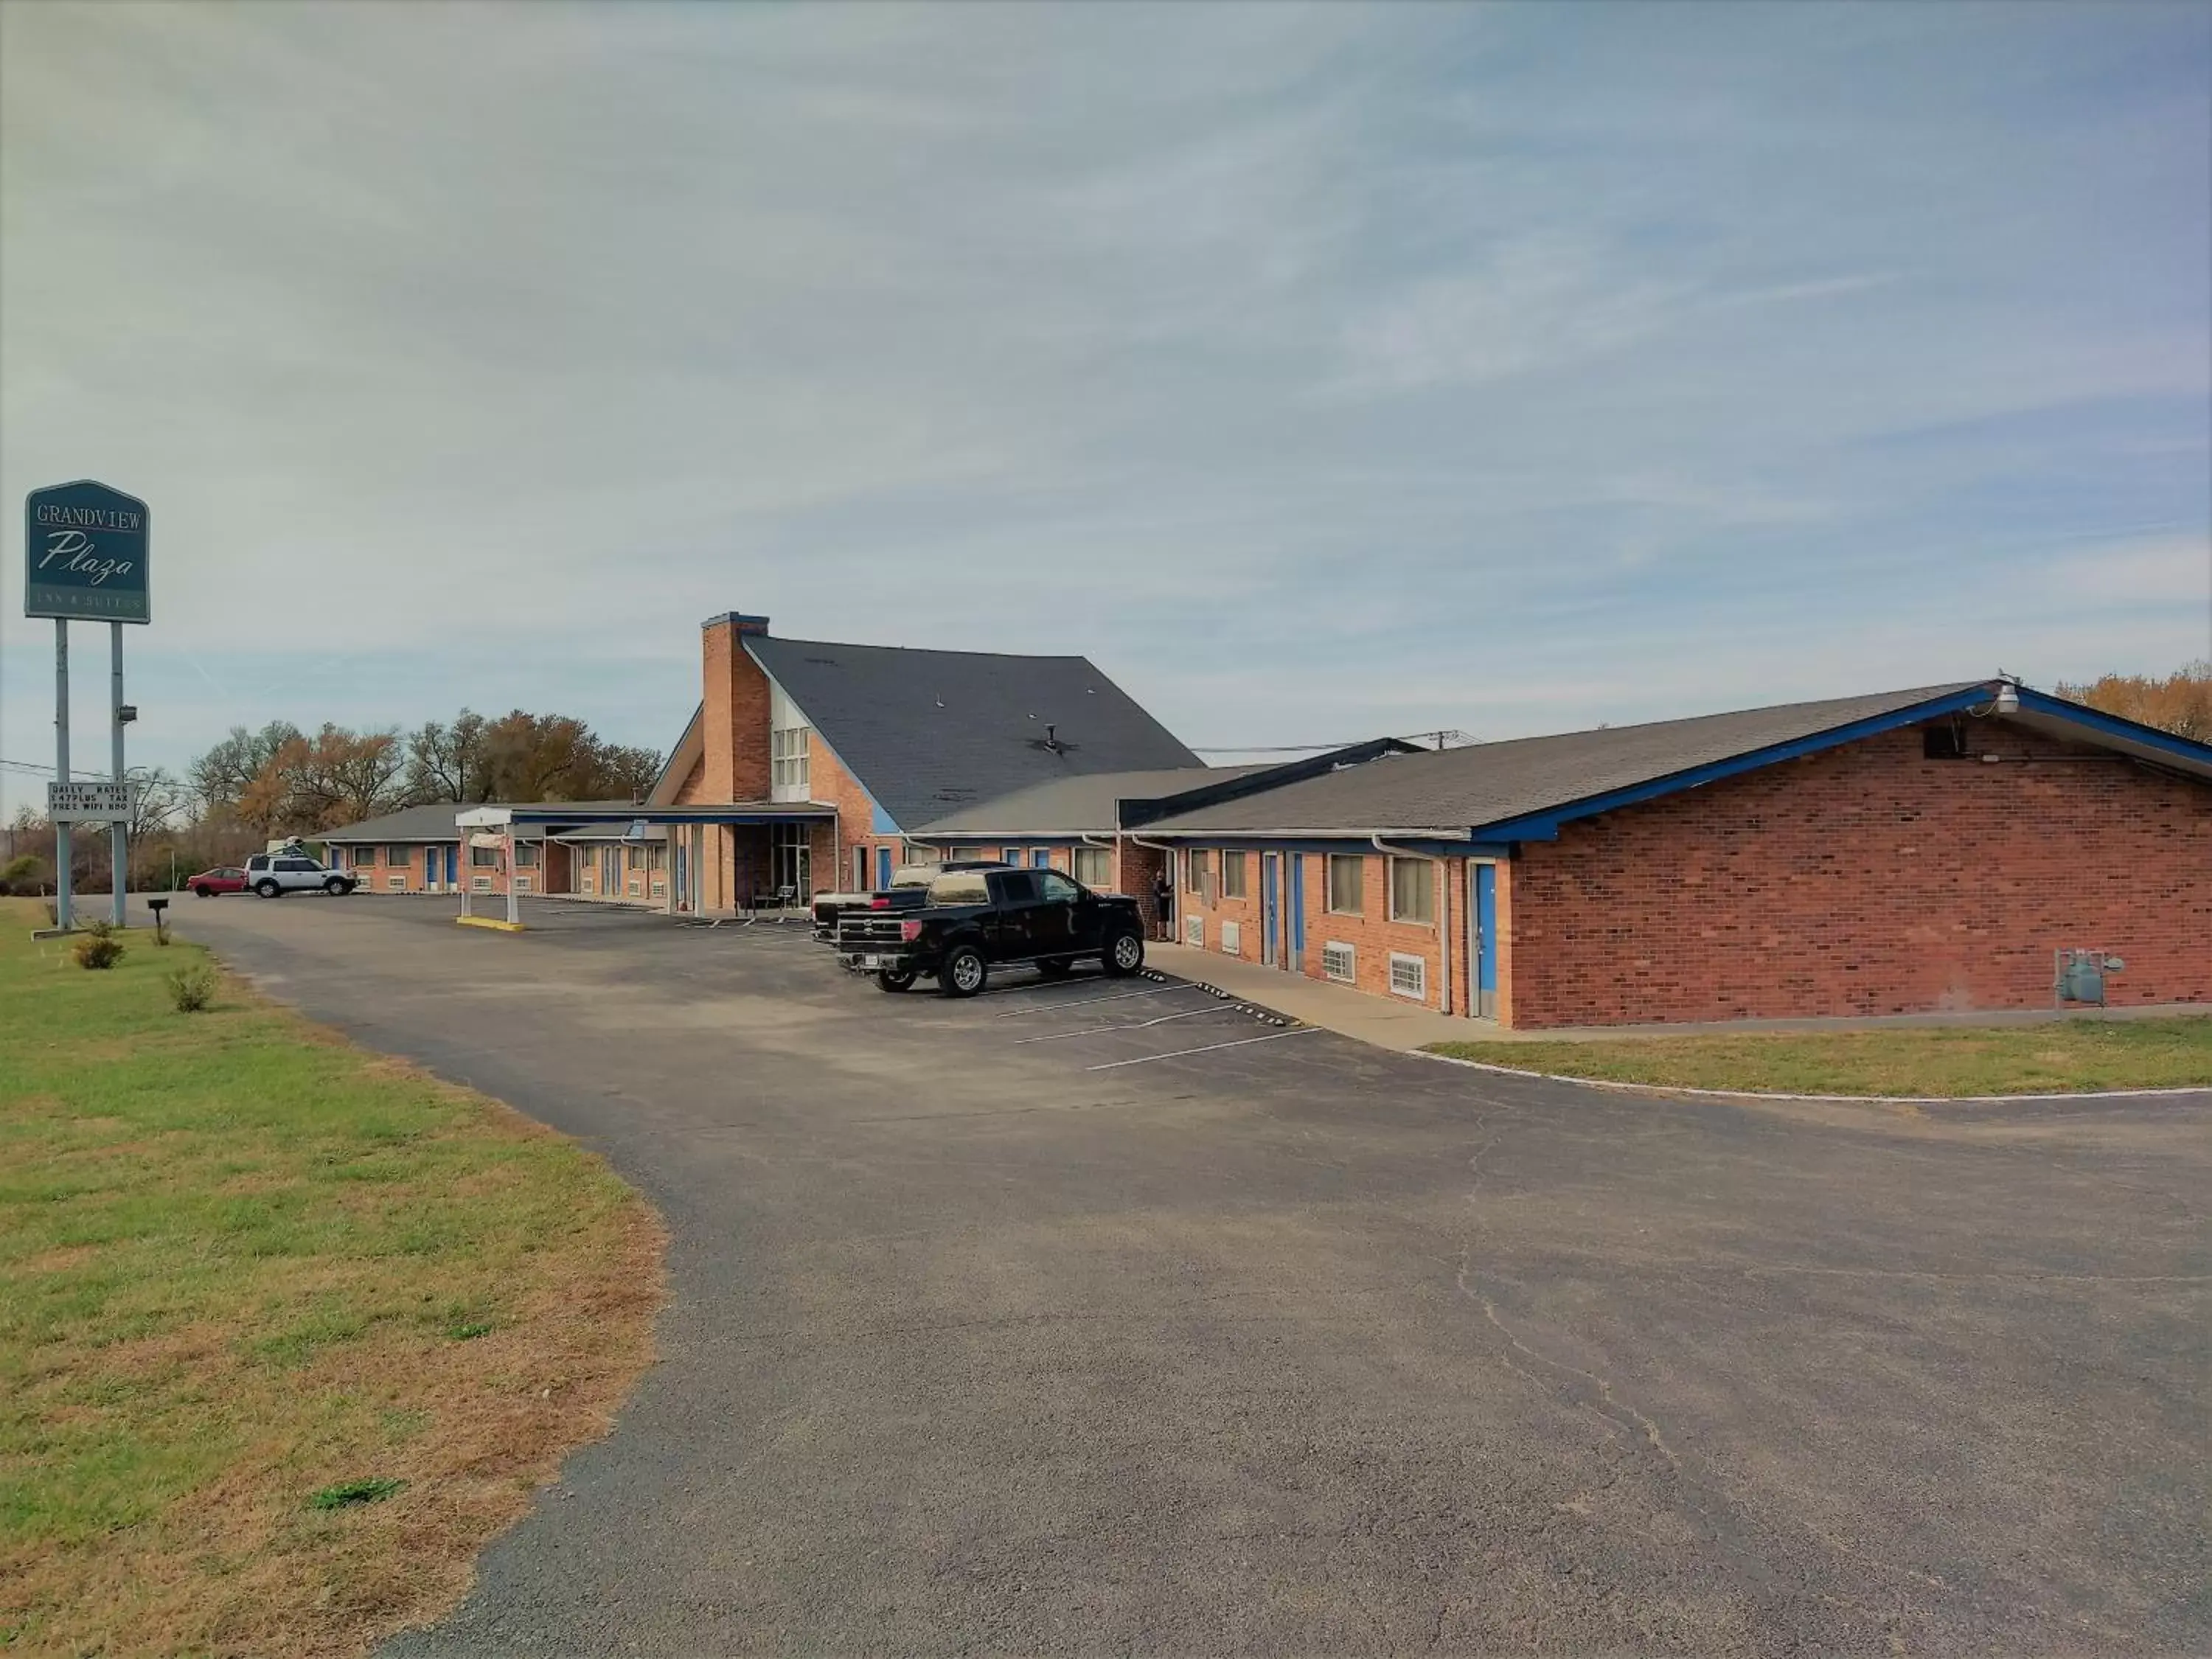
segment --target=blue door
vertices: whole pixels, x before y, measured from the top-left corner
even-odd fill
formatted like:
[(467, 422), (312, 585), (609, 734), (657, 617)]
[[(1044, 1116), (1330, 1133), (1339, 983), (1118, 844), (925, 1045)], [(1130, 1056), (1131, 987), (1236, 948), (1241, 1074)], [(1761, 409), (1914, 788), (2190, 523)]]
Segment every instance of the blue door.
[(1275, 965), (1279, 959), (1280, 854), (1264, 852), (1262, 859), (1263, 941), (1262, 964)]
[(1304, 942), (1304, 854), (1293, 852), (1290, 859), (1289, 930), (1289, 966), (1294, 971), (1303, 972), (1303, 955)]
[(1474, 957), (1473, 981), (1475, 988), (1473, 1012), (1482, 1018), (1496, 1018), (1497, 958), (1496, 921), (1496, 866), (1482, 864), (1473, 866), (1474, 880), (1474, 926), (1472, 946)]
[(689, 909), (687, 849), (680, 841), (675, 845), (672, 868), (673, 895), (676, 908)]
[(1044, 848), (1037, 848), (1030, 849), (1030, 862), (1033, 868), (1042, 869), (1048, 867), (1049, 862), (1048, 849)]
[(887, 845), (877, 848), (876, 859), (876, 886), (878, 890), (887, 890), (891, 887), (893, 868), (892, 852)]
[[(444, 883), (450, 890), (458, 884), (459, 852), (458, 843), (447, 845), (444, 849)], [(431, 859), (434, 860), (437, 850), (434, 847), (431, 850)]]

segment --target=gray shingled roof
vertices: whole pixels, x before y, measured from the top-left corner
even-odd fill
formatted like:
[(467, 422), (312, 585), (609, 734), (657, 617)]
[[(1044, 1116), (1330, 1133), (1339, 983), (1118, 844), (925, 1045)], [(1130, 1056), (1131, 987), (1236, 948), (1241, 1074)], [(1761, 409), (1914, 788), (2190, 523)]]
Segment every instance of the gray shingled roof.
[(1106, 773), (1051, 781), (951, 813), (909, 832), (919, 836), (952, 835), (1111, 833), (1117, 826), (1116, 802), (1126, 800), (1152, 800), (1272, 769), (1270, 763), (1235, 766)]
[[(745, 635), (742, 644), (805, 714), (811, 725), (873, 798), (903, 829), (943, 817), (957, 810), (1044, 783), (1104, 773), (1201, 767), (1199, 758), (1085, 658), (1021, 656), (796, 641), (769, 635)], [(1059, 751), (1046, 747), (1048, 724), (1054, 726)]]
[[(457, 813), (480, 805), (507, 806), (546, 804), (495, 802), (459, 804), (448, 801), (402, 808), (395, 812), (323, 832), (308, 839), (342, 845), (352, 843), (425, 843), (434, 842), (457, 842), (463, 836), (455, 822)], [(635, 810), (629, 802), (558, 803), (562, 805)], [(517, 832), (523, 839), (533, 838), (543, 833), (538, 826), (522, 826)]]
[(1395, 756), (1275, 790), (1163, 819), (1146, 827), (1146, 836), (1204, 833), (1332, 834), (1434, 830), (1455, 839), (1483, 827), (1558, 808), (1898, 711), (1969, 689), (1978, 682), (1965, 683)]

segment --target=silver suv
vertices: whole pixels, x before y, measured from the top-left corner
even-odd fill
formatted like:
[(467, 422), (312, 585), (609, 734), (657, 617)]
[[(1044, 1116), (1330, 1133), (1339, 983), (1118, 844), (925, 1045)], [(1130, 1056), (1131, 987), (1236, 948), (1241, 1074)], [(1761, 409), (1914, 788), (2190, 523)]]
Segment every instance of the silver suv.
[(294, 853), (252, 854), (246, 862), (246, 884), (249, 890), (262, 898), (276, 898), (289, 893), (319, 890), (337, 896), (352, 893), (359, 878), (346, 872), (330, 869), (312, 858)]

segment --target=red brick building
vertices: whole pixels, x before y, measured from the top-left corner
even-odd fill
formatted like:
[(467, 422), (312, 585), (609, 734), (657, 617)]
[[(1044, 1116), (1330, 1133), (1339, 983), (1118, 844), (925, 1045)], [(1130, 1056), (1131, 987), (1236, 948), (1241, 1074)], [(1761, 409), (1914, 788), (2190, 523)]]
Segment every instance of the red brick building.
[[(1249, 775), (1210, 801), (1194, 793), (1122, 803), (1111, 831), (1078, 839), (1113, 846), (1122, 886), (1173, 857), (1183, 942), (1516, 1028), (2050, 1007), (2057, 951), (2091, 950), (2126, 964), (2106, 977), (2112, 1004), (2212, 1000), (2212, 749), (1996, 680), (1433, 751), (1388, 750), (1294, 780)], [(983, 825), (988, 806), (931, 826), (942, 836)], [(1059, 845), (1028, 819), (1021, 842)]]

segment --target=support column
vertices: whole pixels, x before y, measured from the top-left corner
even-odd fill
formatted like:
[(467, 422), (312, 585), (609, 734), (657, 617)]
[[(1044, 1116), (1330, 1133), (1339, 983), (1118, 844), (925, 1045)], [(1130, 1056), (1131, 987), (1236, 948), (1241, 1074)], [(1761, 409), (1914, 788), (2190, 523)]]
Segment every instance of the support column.
[[(57, 780), (64, 785), (70, 781), (69, 674), (67, 621), (55, 619), (57, 695), (56, 732)], [(56, 838), (56, 926), (64, 933), (73, 927), (73, 866), (72, 824), (58, 820), (54, 825)]]
[[(111, 622), (112, 662), (111, 694), (112, 777), (118, 785), (125, 785), (123, 647), (124, 623)], [(125, 925), (128, 874), (128, 823), (118, 820), (111, 824), (112, 922), (118, 929)]]
[(515, 835), (510, 824), (505, 840), (505, 850), (507, 901), (507, 921), (518, 926), (520, 922), (518, 868), (515, 857)]

